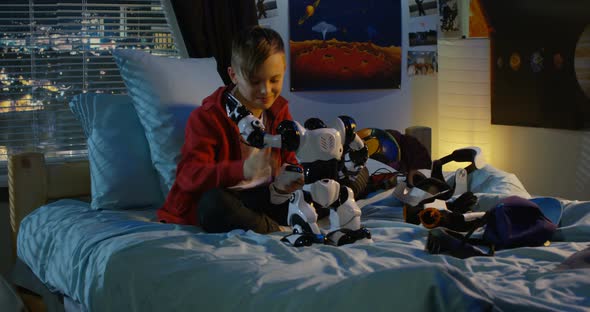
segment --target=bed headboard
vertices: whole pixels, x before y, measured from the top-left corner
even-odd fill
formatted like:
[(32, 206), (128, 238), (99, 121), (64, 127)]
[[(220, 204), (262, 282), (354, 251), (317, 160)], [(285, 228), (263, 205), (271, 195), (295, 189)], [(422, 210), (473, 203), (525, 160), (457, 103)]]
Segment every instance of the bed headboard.
[(16, 249), (16, 236), (22, 219), (35, 209), (49, 202), (62, 198), (82, 198), (90, 196), (90, 175), (89, 164), (87, 160), (52, 164), (46, 162), (43, 153), (22, 153), (9, 156), (8, 164), (9, 198), (10, 220), (14, 248)]
[[(89, 198), (91, 194), (90, 173), (88, 160), (57, 163), (46, 163), (43, 153), (29, 152), (9, 156), (8, 163), (9, 195), (10, 220), (11, 224), (14, 253), (16, 256), (16, 239), (21, 220), (30, 213), (39, 207), (49, 202), (64, 198)], [(430, 155), (431, 149), (431, 128), (423, 126), (414, 126), (405, 129), (405, 134), (417, 138), (427, 149)]]

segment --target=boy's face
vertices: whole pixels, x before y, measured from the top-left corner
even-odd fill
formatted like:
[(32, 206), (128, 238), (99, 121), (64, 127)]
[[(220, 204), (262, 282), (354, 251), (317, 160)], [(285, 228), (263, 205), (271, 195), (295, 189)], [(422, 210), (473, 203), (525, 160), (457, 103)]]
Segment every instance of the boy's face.
[(240, 100), (254, 115), (259, 116), (262, 111), (269, 109), (281, 93), (286, 66), (285, 53), (275, 53), (268, 57), (265, 61), (251, 77), (244, 77), (241, 71), (237, 71), (230, 67), (228, 68), (228, 72), (232, 81), (236, 86)]

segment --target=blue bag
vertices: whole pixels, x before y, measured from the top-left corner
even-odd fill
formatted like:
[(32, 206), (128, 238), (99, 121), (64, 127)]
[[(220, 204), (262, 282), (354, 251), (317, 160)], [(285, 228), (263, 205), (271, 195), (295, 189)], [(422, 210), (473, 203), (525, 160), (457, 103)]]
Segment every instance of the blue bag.
[(511, 196), (504, 199), (498, 204), (486, 213), (486, 222), (483, 239), (488, 244), (494, 245), (496, 250), (528, 246), (540, 246), (550, 240), (557, 227), (555, 224), (544, 215), (540, 207), (534, 201), (515, 196)]
[[(430, 231), (427, 239), (426, 250), (433, 254), (445, 253), (462, 259), (474, 256), (493, 256), (496, 250), (521, 247), (530, 247), (541, 246), (551, 239), (557, 227), (561, 213), (561, 205), (556, 199), (542, 198), (529, 200), (516, 196), (511, 196), (502, 200), (494, 207), (487, 212), (480, 222), (475, 223), (474, 228), (466, 235), (443, 228), (436, 228)], [(471, 238), (472, 233), (481, 226), (485, 226), (482, 238)], [(476, 246), (489, 246), (489, 251), (485, 252)], [(552, 219), (545, 217), (544, 210), (550, 215)], [(543, 203), (543, 210), (537, 203)]]

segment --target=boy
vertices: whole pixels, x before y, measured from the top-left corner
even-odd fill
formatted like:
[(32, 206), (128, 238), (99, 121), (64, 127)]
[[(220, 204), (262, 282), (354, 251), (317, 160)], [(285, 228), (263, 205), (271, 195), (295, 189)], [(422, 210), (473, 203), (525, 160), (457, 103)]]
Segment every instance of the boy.
[(243, 141), (236, 125), (227, 115), (225, 104), (227, 91), (238, 99), (250, 112), (264, 123), (267, 132), (274, 134), (279, 123), (286, 119), (292, 119), (286, 100), (280, 96), (286, 67), (284, 44), (279, 34), (271, 29), (256, 26), (239, 33), (233, 42), (231, 64), (227, 69), (233, 85), (220, 88), (203, 100), (203, 105), (192, 112), (187, 123), (180, 161), (177, 167), (176, 179), (163, 206), (158, 211), (158, 218), (164, 222), (199, 225), (208, 232), (225, 232), (235, 229), (252, 230), (259, 233), (266, 233), (284, 230), (281, 226), (287, 226), (288, 199), (291, 193), (304, 185), (303, 176), (295, 180), (284, 182), (284, 164), (297, 164), (294, 153), (268, 148), (260, 150), (248, 145)]

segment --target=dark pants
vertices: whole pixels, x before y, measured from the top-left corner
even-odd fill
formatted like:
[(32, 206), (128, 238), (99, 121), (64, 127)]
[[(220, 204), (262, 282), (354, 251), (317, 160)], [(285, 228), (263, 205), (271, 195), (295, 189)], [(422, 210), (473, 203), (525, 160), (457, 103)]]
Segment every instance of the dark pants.
[[(199, 202), (197, 215), (199, 223), (204, 230), (211, 233), (227, 232), (236, 229), (251, 230), (262, 234), (280, 231), (279, 225), (288, 226), (288, 211), (289, 201), (274, 206), (270, 201), (270, 191), (267, 185), (251, 189), (247, 189), (239, 191), (219, 188), (215, 188), (204, 193)], [(368, 171), (365, 167), (354, 181), (344, 179), (339, 182), (343, 185), (349, 186), (357, 197), (364, 192), (369, 178)], [(315, 209), (319, 219), (329, 216), (329, 209)]]
[(279, 225), (287, 226), (287, 218), (289, 201), (278, 205), (273, 205), (270, 201), (270, 192), (267, 186), (258, 187), (239, 191), (217, 188), (210, 190), (203, 194), (198, 206), (198, 214), (199, 222), (205, 231), (212, 233), (226, 232), (236, 229), (251, 230), (262, 234), (279, 231)]

